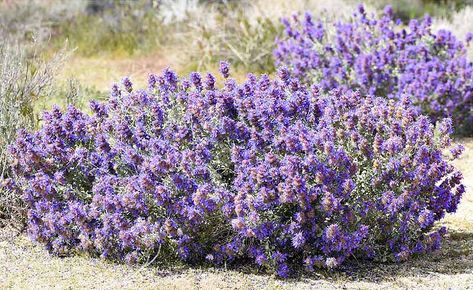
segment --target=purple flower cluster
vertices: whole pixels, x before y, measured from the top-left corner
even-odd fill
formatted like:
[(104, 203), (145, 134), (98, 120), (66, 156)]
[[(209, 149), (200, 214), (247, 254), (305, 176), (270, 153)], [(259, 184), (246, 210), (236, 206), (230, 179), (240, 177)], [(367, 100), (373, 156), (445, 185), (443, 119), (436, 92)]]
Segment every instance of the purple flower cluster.
[(87, 116), (71, 106), (64, 114), (57, 108), (45, 115), (42, 129), (34, 133), (21, 132), (16, 144), (10, 149), (15, 160), (13, 168), (18, 178), (17, 183), (23, 192), (29, 208), (28, 217), (29, 221), (28, 232), (33, 239), (43, 243), (54, 253), (65, 253), (75, 249), (127, 262), (137, 262), (161, 251), (175, 254), (184, 260), (196, 259), (212, 249), (213, 239), (218, 240), (231, 226), (219, 221), (223, 218), (219, 210), (230, 193), (212, 179), (212, 150), (215, 145), (207, 128), (212, 126), (210, 103), (203, 102), (203, 95), (213, 96), (213, 87), (203, 93), (199, 75), (191, 75), (195, 88), (191, 90), (189, 81), (179, 82), (174, 72), (167, 70), (160, 76), (150, 75), (148, 89), (134, 91), (130, 80), (125, 78), (121, 87), (114, 85), (110, 99), (106, 103), (91, 102), (92, 116)]
[[(270, 81), (265, 75), (258, 79), (250, 75), (247, 82), (234, 90), (234, 116), (220, 116), (225, 143), (233, 144), (231, 154), (234, 170), (233, 228), (238, 234), (233, 241), (245, 250), (243, 254), (254, 257), (256, 263), (272, 266), (282, 277), (287, 274), (289, 261), (304, 262), (309, 270), (317, 266), (334, 268), (351, 255), (378, 258), (389, 256), (394, 259), (404, 259), (413, 254), (429, 251), (437, 248), (444, 229), (429, 233), (435, 221), (441, 219), (445, 213), (454, 211), (464, 191), (460, 175), (443, 156), (442, 149), (450, 145), (451, 121), (445, 118), (435, 129), (427, 117), (420, 115), (406, 97), (398, 102), (381, 98), (363, 97), (357, 93), (333, 91), (327, 96), (320, 95), (317, 86), (308, 90), (284, 70), (280, 70), (281, 81)], [(456, 158), (458, 149), (454, 147), (451, 158)]]
[(65, 112), (55, 109), (44, 115), (44, 126), (35, 133), (22, 132), (11, 150), (15, 180), (11, 187), (22, 193), (28, 205), (28, 232), (33, 239), (46, 245), (56, 255), (79, 251), (130, 263), (139, 262), (151, 256), (197, 262), (206, 261), (215, 265), (250, 259), (256, 264), (275, 271), (281, 277), (287, 277), (295, 266), (304, 265), (309, 270), (319, 267), (335, 268), (350, 257), (406, 259), (411, 255), (437, 249), (445, 229), (432, 231), (433, 223), (443, 217), (446, 212), (454, 212), (464, 190), (460, 175), (448, 161), (461, 154), (461, 148), (453, 148), (447, 157), (444, 149), (450, 146), (451, 121), (447, 118), (435, 127), (404, 98), (400, 102), (340, 91), (321, 94), (316, 86), (308, 88), (283, 69), (278, 80), (250, 75), (242, 85), (228, 77), (228, 64), (222, 62), (221, 69), (226, 84), (217, 89), (215, 76), (192, 73), (189, 78), (179, 78), (173, 71), (165, 70), (160, 76), (150, 75), (148, 89), (135, 91), (129, 79), (124, 79), (122, 86), (114, 85), (109, 101), (90, 103), (94, 115), (89, 116), (72, 107)]
[[(382, 16), (378, 18), (365, 12), (364, 7), (360, 5), (352, 20), (329, 25), (314, 21), (309, 12), (302, 17), (295, 15), (292, 20), (284, 19), (285, 38), (278, 41), (274, 54), (277, 64), (287, 66), (300, 79), (309, 83), (318, 83), (324, 93), (334, 88), (358, 90), (362, 93), (398, 100), (405, 96), (411, 97), (413, 104), (434, 121), (447, 117), (451, 117), (458, 132), (473, 133), (473, 65), (467, 58), (464, 43), (456, 38), (451, 32), (444, 30), (432, 31), (432, 19), (427, 15), (421, 22), (413, 18), (406, 27), (398, 20), (394, 20), (392, 8), (387, 5)], [(465, 44), (472, 42), (470, 37)]]

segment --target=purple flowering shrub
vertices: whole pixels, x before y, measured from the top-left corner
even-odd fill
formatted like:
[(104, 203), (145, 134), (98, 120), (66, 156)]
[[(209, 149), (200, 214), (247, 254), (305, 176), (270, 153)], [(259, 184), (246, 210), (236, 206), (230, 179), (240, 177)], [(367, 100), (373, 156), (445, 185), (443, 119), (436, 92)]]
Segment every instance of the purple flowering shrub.
[[(237, 234), (232, 243), (243, 250), (243, 255), (254, 257), (256, 264), (273, 266), (280, 276), (287, 276), (289, 269), (288, 262), (305, 265), (310, 271), (315, 267), (336, 267), (352, 255), (370, 258), (404, 260), (411, 255), (437, 249), (445, 229), (431, 231), (434, 222), (442, 218), (446, 212), (454, 212), (465, 189), (461, 183), (461, 175), (442, 154), (442, 150), (450, 145), (451, 121), (445, 118), (435, 129), (427, 117), (420, 115), (406, 98), (399, 102), (335, 91), (323, 98), (316, 87), (309, 91), (288, 76), (288, 72), (282, 69), (280, 81), (270, 81), (265, 75), (259, 78), (251, 77), (241, 88), (234, 88), (234, 117), (220, 116), (223, 126), (221, 131), (227, 143), (232, 143), (232, 161), (235, 167), (233, 214), (232, 225)], [(462, 146), (451, 149), (454, 159), (461, 153)]]
[[(212, 239), (219, 239), (229, 226), (221, 221), (220, 206), (227, 192), (211, 179), (212, 139), (205, 127), (212, 123), (206, 105), (200, 101), (203, 88), (198, 75), (193, 75), (195, 90), (186, 92), (189, 82), (178, 84), (177, 75), (167, 70), (162, 77), (151, 76), (148, 90), (133, 91), (131, 82), (125, 78), (123, 82), (123, 88), (113, 87), (110, 100), (105, 103), (91, 102), (92, 116), (87, 116), (71, 106), (64, 114), (57, 109), (44, 115), (44, 124), (41, 130), (31, 134), (22, 131), (11, 152), (15, 160), (14, 171), (18, 177), (16, 189), (22, 191), (29, 206), (28, 219), (28, 232), (33, 239), (43, 243), (54, 253), (61, 254), (75, 249), (131, 263), (162, 251), (175, 253), (185, 260), (197, 259), (202, 252), (213, 244)], [(206, 83), (209, 95), (212, 91), (212, 77)]]
[(46, 245), (49, 250), (57, 254), (81, 251), (131, 263), (155, 256), (161, 259), (175, 258), (190, 262), (206, 261), (218, 265), (245, 260), (275, 271), (284, 278), (301, 265), (312, 271), (315, 267), (335, 268), (351, 256), (363, 258), (405, 260), (411, 255), (437, 249), (445, 229), (434, 229), (433, 224), (448, 212), (454, 212), (464, 190), (460, 175), (448, 161), (461, 153), (461, 147), (454, 147), (447, 157), (444, 150), (450, 146), (451, 121), (447, 118), (435, 127), (404, 98), (399, 102), (342, 91), (320, 94), (317, 87), (308, 88), (292, 78), (287, 70), (281, 70), (279, 80), (250, 75), (242, 85), (230, 78), (227, 64), (223, 62), (220, 69), (225, 80), (223, 88), (217, 88), (215, 76), (192, 73), (188, 79), (180, 79), (171, 71), (165, 70), (161, 76), (151, 75), (147, 90), (134, 90), (130, 81), (125, 79), (122, 86), (114, 86), (109, 100), (103, 103), (91, 102), (93, 115), (89, 116), (71, 107), (64, 113), (57, 109), (45, 115), (43, 128), (33, 133), (22, 132), (11, 150), (15, 178), (10, 187), (22, 194), (28, 206), (28, 232), (33, 239)]
[[(362, 93), (382, 97), (399, 99), (406, 95), (412, 98), (413, 104), (434, 121), (447, 117), (451, 117), (458, 132), (473, 133), (473, 65), (467, 58), (464, 43), (456, 38), (451, 32), (444, 30), (433, 32), (431, 27), (432, 21), (428, 15), (421, 21), (413, 19), (406, 28), (399, 20), (394, 20), (391, 6), (386, 6), (383, 15), (378, 18), (367, 15), (362, 4), (351, 21), (330, 25), (314, 21), (310, 13), (306, 13), (304, 17), (294, 16), (292, 20), (284, 19), (285, 31), (285, 38), (277, 41), (277, 47), (274, 52), (276, 64), (288, 66), (299, 79), (309, 83), (318, 83), (321, 89), (325, 92), (337, 87), (347, 89), (358, 90)], [(467, 39), (467, 45), (471, 40), (471, 34)]]

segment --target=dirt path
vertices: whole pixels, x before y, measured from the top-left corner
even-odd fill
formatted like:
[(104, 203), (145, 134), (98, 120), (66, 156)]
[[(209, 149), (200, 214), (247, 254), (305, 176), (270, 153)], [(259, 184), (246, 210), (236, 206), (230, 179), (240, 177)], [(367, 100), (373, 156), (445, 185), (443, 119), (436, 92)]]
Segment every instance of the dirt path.
[(174, 269), (141, 268), (115, 264), (86, 257), (73, 257), (63, 258), (51, 257), (39, 246), (34, 245), (23, 235), (13, 238), (0, 238), (0, 289), (11, 288), (19, 289), (26, 288), (42, 289), (46, 288), (69, 289), (219, 289), (312, 289), (316, 288), (331, 289), (391, 289), (395, 288), (410, 289), (414, 288), (425, 289), (473, 289), (473, 139), (461, 141), (466, 145), (465, 155), (456, 164), (464, 174), (467, 191), (456, 213), (445, 218), (442, 222), (448, 228), (450, 233), (442, 249), (435, 253), (417, 258), (402, 264), (355, 264), (333, 273), (320, 273), (312, 276), (283, 281), (267, 275), (250, 274), (234, 271), (178, 268)]

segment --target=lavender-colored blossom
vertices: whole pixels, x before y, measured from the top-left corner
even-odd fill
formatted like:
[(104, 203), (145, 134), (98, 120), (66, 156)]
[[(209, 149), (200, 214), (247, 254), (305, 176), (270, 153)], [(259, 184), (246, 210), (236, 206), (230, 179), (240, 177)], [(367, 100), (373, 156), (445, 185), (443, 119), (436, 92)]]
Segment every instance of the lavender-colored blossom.
[(220, 65), (219, 70), (222, 75), (225, 79), (229, 78), (230, 74), (230, 64), (226, 61), (220, 61)]
[[(433, 31), (431, 18), (427, 16), (421, 20), (412, 19), (409, 23), (408, 28), (394, 19), (392, 7), (388, 6), (384, 9), (384, 13), (378, 17), (366, 13), (361, 4), (351, 20), (332, 24), (312, 20), (310, 13), (283, 20), (286, 36), (278, 40), (274, 54), (277, 64), (288, 67), (295, 77), (310, 85), (316, 83), (325, 93), (337, 87), (346, 90), (358, 90), (363, 94), (368, 94), (389, 99), (401, 99), (408, 96), (416, 108), (420, 110), (434, 121), (438, 121), (445, 117), (452, 118), (456, 132), (473, 133), (473, 63), (467, 59), (465, 44), (459, 40), (450, 32), (445, 30)], [(472, 34), (467, 34), (466, 45), (471, 42)]]

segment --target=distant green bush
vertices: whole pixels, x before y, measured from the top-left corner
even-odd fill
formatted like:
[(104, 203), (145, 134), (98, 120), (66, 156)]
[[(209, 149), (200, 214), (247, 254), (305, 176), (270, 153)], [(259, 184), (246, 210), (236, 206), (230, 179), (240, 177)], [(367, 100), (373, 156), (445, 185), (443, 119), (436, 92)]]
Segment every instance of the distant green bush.
[(78, 15), (73, 19), (67, 19), (64, 21), (53, 24), (53, 38), (56, 44), (60, 46), (67, 40), (71, 46), (77, 48), (77, 53), (87, 56), (108, 52), (122, 53), (130, 55), (137, 52), (148, 51), (163, 43), (165, 36), (162, 25), (157, 17), (156, 8), (145, 6), (143, 1), (140, 1), (131, 3), (125, 2), (117, 4), (112, 8), (104, 8), (99, 10), (95, 13), (82, 13)]
[(458, 11), (469, 5), (473, 5), (473, 0), (400, 0), (396, 1), (382, 0), (372, 0), (368, 2), (380, 9), (387, 5), (392, 5), (394, 11), (394, 15), (404, 21), (407, 21), (414, 18), (422, 18), (426, 13), (434, 17), (449, 18), (453, 12)]

